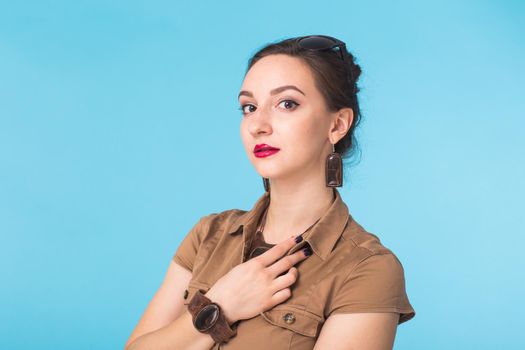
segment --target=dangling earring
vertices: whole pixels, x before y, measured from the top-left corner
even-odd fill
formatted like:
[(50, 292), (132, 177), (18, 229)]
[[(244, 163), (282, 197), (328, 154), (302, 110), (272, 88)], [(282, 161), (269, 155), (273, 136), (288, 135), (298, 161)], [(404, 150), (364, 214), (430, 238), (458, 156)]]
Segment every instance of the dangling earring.
[(325, 169), (326, 177), (326, 187), (341, 187), (343, 182), (342, 173), (343, 172), (342, 165), (342, 159), (339, 153), (335, 152), (335, 146), (336, 145), (332, 144), (333, 152), (328, 155), (326, 159), (326, 165)]
[(262, 177), (264, 186), (266, 192), (269, 192), (270, 190), (270, 185), (269, 180), (270, 179)]

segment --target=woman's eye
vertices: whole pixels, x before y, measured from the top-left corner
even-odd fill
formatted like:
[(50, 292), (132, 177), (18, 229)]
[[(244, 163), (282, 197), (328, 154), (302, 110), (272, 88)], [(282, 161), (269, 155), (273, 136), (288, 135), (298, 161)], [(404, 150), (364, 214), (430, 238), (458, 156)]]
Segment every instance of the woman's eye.
[[(279, 103), (279, 105), (283, 105), (283, 108), (287, 110), (291, 110), (295, 109), (295, 107), (299, 106), (299, 104), (292, 100), (284, 100)], [(255, 105), (249, 104), (244, 104), (239, 108), (237, 109), (241, 110), (243, 115), (254, 112), (256, 109)]]
[(246, 107), (250, 107), (250, 106), (255, 108), (256, 107), (250, 104), (246, 104), (244, 105), (240, 105), (242, 106), (238, 109), (241, 110), (243, 114), (246, 114), (250, 112), (253, 112), (255, 109), (252, 110), (247, 112), (245, 108)]
[(293, 108), (287, 108), (287, 106), (295, 105), (295, 106), (299, 106), (299, 104), (292, 100), (284, 100), (279, 103), (279, 105), (280, 105), (284, 103), (284, 108), (288, 110), (290, 109), (294, 109), (293, 106), (291, 107)]

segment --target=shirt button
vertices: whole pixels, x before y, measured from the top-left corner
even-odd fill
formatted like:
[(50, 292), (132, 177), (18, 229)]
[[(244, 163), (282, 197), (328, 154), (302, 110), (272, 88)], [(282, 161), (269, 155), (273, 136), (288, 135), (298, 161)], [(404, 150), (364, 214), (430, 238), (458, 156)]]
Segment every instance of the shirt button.
[(188, 293), (189, 293), (187, 289), (184, 291), (184, 299), (187, 299), (188, 295)]
[(290, 324), (295, 322), (295, 317), (293, 313), (286, 313), (283, 317), (284, 321), (289, 324)]

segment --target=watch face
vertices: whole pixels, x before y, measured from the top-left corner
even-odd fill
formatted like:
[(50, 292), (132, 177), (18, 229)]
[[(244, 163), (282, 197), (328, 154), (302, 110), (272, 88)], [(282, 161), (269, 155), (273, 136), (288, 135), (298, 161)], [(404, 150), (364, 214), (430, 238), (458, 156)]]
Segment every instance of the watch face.
[(202, 308), (197, 315), (195, 319), (195, 327), (201, 332), (205, 331), (209, 329), (217, 322), (219, 314), (219, 309), (217, 305), (213, 303), (211, 303)]

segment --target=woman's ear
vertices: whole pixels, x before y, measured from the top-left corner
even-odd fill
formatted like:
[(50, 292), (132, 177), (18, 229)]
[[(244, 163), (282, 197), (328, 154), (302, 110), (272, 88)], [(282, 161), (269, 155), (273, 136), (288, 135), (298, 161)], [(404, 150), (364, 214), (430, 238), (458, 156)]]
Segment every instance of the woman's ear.
[(348, 108), (343, 108), (338, 111), (334, 113), (332, 124), (329, 133), (329, 140), (336, 140), (334, 144), (346, 135), (350, 128), (352, 124), (354, 116), (352, 108), (346, 107)]

